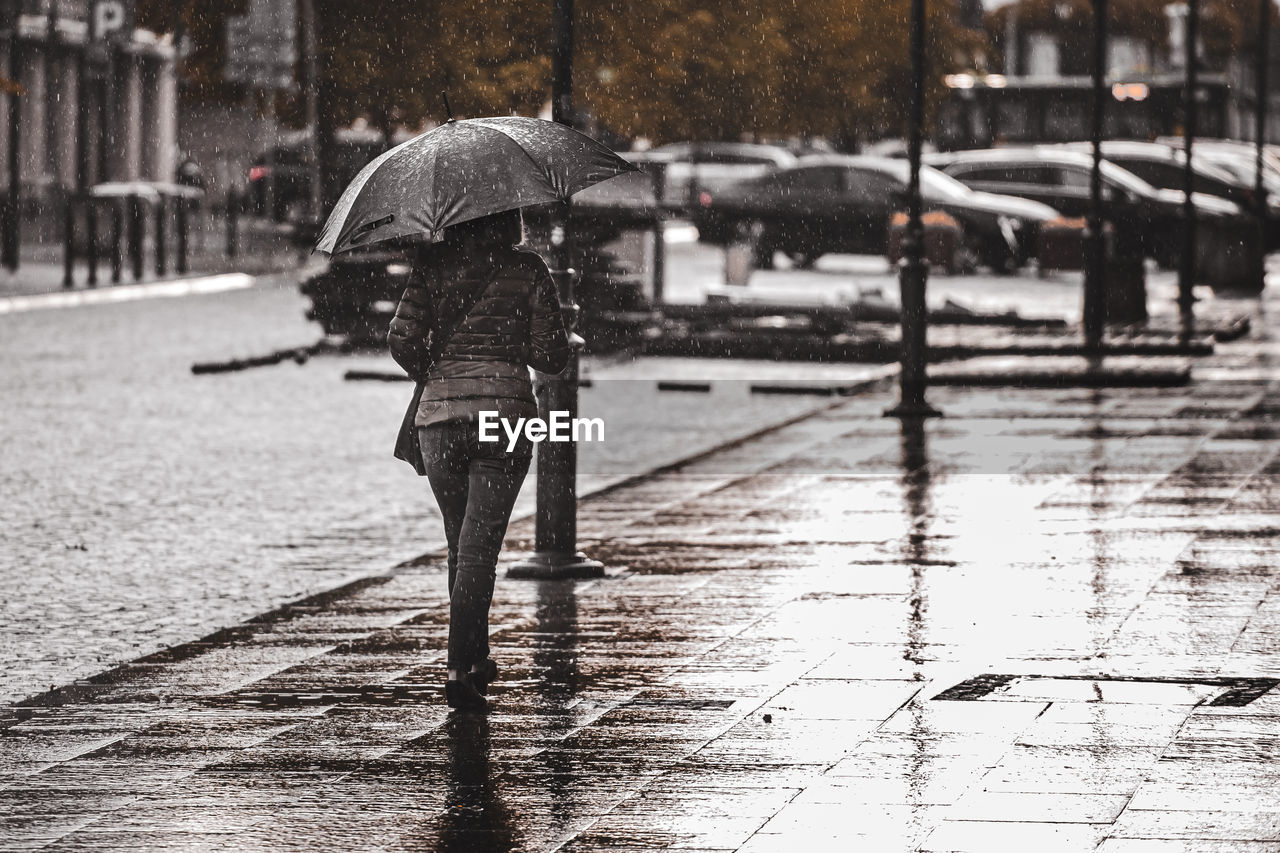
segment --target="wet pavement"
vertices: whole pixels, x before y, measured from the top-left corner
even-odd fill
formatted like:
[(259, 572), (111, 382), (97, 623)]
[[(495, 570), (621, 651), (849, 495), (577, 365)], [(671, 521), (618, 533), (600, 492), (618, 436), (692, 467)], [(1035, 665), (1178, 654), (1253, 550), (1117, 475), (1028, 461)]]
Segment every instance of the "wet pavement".
[[(1280, 850), (1280, 801), (1275, 792), (1280, 724), (1280, 571), (1275, 488), (1280, 470), (1280, 346), (1268, 339), (1265, 316), (1249, 336), (1195, 362), (1189, 386), (1145, 389), (935, 389), (931, 399), (948, 417), (906, 425), (880, 416), (893, 394), (869, 390), (685, 465), (593, 496), (580, 504), (580, 543), (610, 569), (598, 582), (499, 581), (492, 617), (494, 655), (503, 670), (488, 717), (449, 716), (440, 695), (447, 608), (438, 553), (10, 707), (0, 717), (0, 836), (6, 849), (689, 851)], [(529, 520), (512, 525), (509, 548), (531, 547)]]
[[(396, 383), (343, 381), (348, 369), (398, 370), (387, 354), (333, 355), (234, 373), (193, 376), (192, 364), (254, 356), (315, 343), (321, 330), (303, 317), (307, 306), (292, 275), (260, 278), (251, 289), (0, 314), (0, 430), (6, 442), (0, 457), (0, 494), (21, 497), (0, 502), (0, 702), (9, 702), (230, 625), (290, 601), (396, 565), (444, 541), (442, 526), (425, 482), (389, 454), (412, 386)], [(653, 359), (637, 366), (605, 359), (584, 366), (594, 384), (581, 390), (582, 414), (607, 420), (606, 441), (581, 446), (582, 491), (605, 486), (829, 404), (817, 397), (763, 397), (751, 394), (748, 380), (797, 374), (786, 364)], [(872, 365), (803, 366), (804, 376), (849, 384), (882, 370)], [(706, 394), (658, 392), (655, 379), (690, 377), (706, 383)], [(530, 477), (518, 511), (533, 510), (533, 481)], [(111, 288), (73, 293), (120, 294)]]
[[(24, 262), (17, 279), (0, 281), (1, 426), (7, 449), (0, 457), (0, 493), (23, 496), (0, 504), (0, 525), (6, 532), (0, 565), (0, 702), (11, 701), (238, 622), (273, 607), (407, 560), (440, 541), (442, 528), (424, 484), (386, 454), (409, 389), (395, 383), (342, 381), (348, 370), (397, 371), (385, 354), (317, 358), (237, 373), (193, 377), (191, 364), (248, 358), (316, 343), (321, 330), (305, 320), (306, 300), (296, 292), (296, 272), (257, 278), (251, 288), (201, 294), (165, 281), (62, 293), (56, 263), (47, 264), (47, 294), (3, 296), (16, 281), (37, 290), (33, 264)], [(581, 447), (582, 490), (590, 492), (829, 405), (821, 396), (757, 393), (763, 390), (846, 391), (884, 373), (880, 366), (651, 357), (635, 363), (602, 357), (583, 365), (592, 386), (581, 389), (582, 414), (607, 420), (607, 441)], [(668, 270), (673, 299), (703, 299), (707, 275), (718, 276), (723, 254), (715, 248), (674, 240)], [(841, 288), (884, 267), (882, 260), (824, 257), (821, 270), (760, 272), (761, 286)], [(1002, 305), (1035, 312), (1050, 293), (1069, 293), (1079, 282), (978, 277), (937, 278), (930, 287), (992, 288), (1015, 301)], [(989, 339), (991, 329), (938, 327), (934, 335)], [(518, 507), (521, 514), (533, 509), (532, 478)], [(259, 253), (262, 264), (281, 258)], [(678, 388), (660, 392), (662, 379)]]

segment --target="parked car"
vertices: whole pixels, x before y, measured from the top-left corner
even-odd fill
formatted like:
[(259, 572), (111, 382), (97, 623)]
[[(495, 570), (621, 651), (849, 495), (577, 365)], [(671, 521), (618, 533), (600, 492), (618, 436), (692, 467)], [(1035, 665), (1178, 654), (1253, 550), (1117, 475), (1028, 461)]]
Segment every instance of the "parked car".
[(665, 145), (647, 152), (620, 152), (622, 156), (644, 167), (652, 163), (662, 163), (665, 170), (663, 202), (671, 206), (688, 207), (696, 203), (696, 196), (702, 191), (717, 192), (732, 184), (769, 173), (795, 164), (798, 158), (783, 147), (768, 144), (709, 142), (700, 143), (683, 142)]
[[(1051, 205), (1067, 217), (1086, 217), (1091, 207), (1092, 156), (1052, 146), (1034, 148), (1005, 148), (955, 152), (929, 156), (929, 162), (976, 190), (1013, 195)], [(1102, 164), (1103, 196), (1109, 218), (1137, 230), (1143, 253), (1167, 268), (1176, 266), (1180, 257), (1184, 196), (1181, 191), (1158, 189), (1131, 172), (1105, 160)], [(1192, 194), (1199, 219), (1220, 221), (1235, 218), (1247, 229), (1252, 221), (1235, 202), (1198, 192)]]
[[(866, 144), (860, 149), (860, 153), (867, 156), (879, 156), (903, 159), (909, 157), (909, 144), (907, 139), (896, 137), (890, 137)], [(922, 153), (931, 153), (937, 150), (933, 143), (924, 140), (922, 147)]]
[[(1102, 153), (1107, 160), (1120, 166), (1160, 189), (1182, 191), (1185, 185), (1185, 168), (1186, 158), (1181, 148), (1159, 143), (1115, 140), (1103, 142)], [(1193, 190), (1235, 202), (1246, 212), (1256, 212), (1255, 185), (1197, 153), (1193, 157)], [(1268, 231), (1266, 247), (1270, 250), (1280, 248), (1280, 194), (1273, 195), (1268, 194)], [(1091, 144), (1086, 142), (1064, 143), (1059, 147), (1086, 152), (1091, 151)]]
[[(904, 210), (910, 165), (902, 159), (843, 155), (824, 155), (803, 158), (797, 165), (716, 191), (703, 191), (693, 217), (702, 241), (726, 245), (744, 230), (756, 231), (757, 266), (771, 267), (774, 253), (779, 250), (800, 266), (810, 265), (823, 254), (835, 252), (884, 254), (887, 250), (889, 225), (893, 213)], [(957, 220), (963, 232), (962, 245), (974, 264), (981, 263), (1003, 273), (1023, 265), (1033, 252), (1040, 223), (1059, 216), (1051, 207), (1021, 199), (974, 191), (927, 165), (921, 169), (921, 191), (927, 210), (941, 210)]]
[[(247, 173), (250, 211), (259, 216), (270, 216), (277, 221), (298, 221), (309, 200), (312, 174), (308, 164), (307, 143), (304, 137), (298, 136), (272, 148), (254, 158)], [(329, 154), (331, 160), (326, 171), (326, 194), (335, 197), (354, 177), (364, 165), (386, 150), (387, 146), (379, 132), (344, 129), (336, 132), (331, 143)], [(268, 185), (273, 195), (272, 210), (267, 210)]]
[[(1253, 143), (1237, 140), (1215, 139), (1196, 139), (1193, 145), (1194, 159), (1204, 158), (1208, 162), (1230, 172), (1247, 184), (1254, 185), (1256, 173), (1256, 147)], [(1273, 145), (1264, 145), (1263, 170), (1264, 183), (1269, 193), (1280, 193), (1280, 154)], [(1180, 149), (1184, 146), (1185, 140), (1180, 136), (1166, 136), (1157, 138), (1156, 142)]]
[[(1102, 143), (1102, 154), (1105, 159), (1136, 175), (1158, 189), (1183, 190), (1186, 158), (1182, 149), (1159, 143), (1121, 140), (1109, 140)], [(1193, 190), (1228, 199), (1244, 207), (1251, 202), (1254, 189), (1223, 168), (1196, 156), (1193, 160)], [(1092, 146), (1090, 142), (1082, 141), (1045, 146), (1090, 154)]]
[[(250, 166), (247, 177), (250, 211), (256, 216), (269, 216), (277, 221), (289, 219), (294, 212), (306, 205), (309, 195), (311, 179), (304, 145), (277, 145), (255, 157)], [(271, 197), (271, 211), (267, 210), (269, 193)]]

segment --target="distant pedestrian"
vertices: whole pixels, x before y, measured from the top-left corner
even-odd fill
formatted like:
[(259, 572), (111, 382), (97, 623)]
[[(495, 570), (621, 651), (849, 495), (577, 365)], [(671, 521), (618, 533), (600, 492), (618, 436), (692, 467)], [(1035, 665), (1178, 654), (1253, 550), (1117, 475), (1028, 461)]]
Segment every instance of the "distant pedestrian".
[(448, 545), (448, 586), (450, 598), (446, 696), (450, 708), (482, 711), (490, 682), (497, 676), (497, 664), (489, 657), (488, 613), (494, 589), (497, 560), (513, 506), (532, 459), (532, 443), (523, 435), (516, 443), (479, 441), (479, 413), (494, 412), (502, 419), (538, 417), (528, 366), (551, 374), (563, 370), (569, 358), (569, 343), (553, 281), (543, 259), (523, 247), (523, 221), (517, 209), (468, 221), (445, 229), (442, 241), (416, 249), (412, 273), (389, 329), (388, 344), (394, 358), (418, 384), (398, 439), (395, 454), (428, 478), (443, 518)]
[(196, 188), (201, 190), (205, 190), (205, 181), (204, 172), (196, 161), (190, 157), (186, 157), (177, 167), (175, 171), (175, 184)]

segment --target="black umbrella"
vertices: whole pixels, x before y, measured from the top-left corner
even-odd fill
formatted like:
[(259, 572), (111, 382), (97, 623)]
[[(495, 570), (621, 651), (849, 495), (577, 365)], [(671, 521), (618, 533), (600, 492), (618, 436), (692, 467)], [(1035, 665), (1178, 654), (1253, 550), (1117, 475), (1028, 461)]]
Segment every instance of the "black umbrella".
[(389, 239), (416, 236), (434, 239), (445, 227), (509, 209), (566, 200), (574, 193), (623, 173), (640, 170), (595, 140), (560, 123), (525, 117), (496, 117), (452, 121), (389, 150), (366, 165), (344, 191), (322, 230), (315, 250), (331, 254)]

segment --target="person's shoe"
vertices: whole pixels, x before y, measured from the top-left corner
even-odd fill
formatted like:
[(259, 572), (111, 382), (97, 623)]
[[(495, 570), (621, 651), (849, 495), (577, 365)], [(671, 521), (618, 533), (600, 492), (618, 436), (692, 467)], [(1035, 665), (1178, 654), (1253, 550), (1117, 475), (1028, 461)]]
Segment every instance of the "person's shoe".
[(475, 665), (469, 674), (474, 687), (481, 695), (487, 696), (487, 691), (490, 684), (497, 679), (499, 670), (495, 661), (491, 658), (487, 658), (482, 662)]
[(487, 707), (487, 700), (473, 682), (470, 673), (463, 673), (456, 679), (446, 680), (445, 690), (446, 700), (449, 707), (461, 711), (484, 711)]

